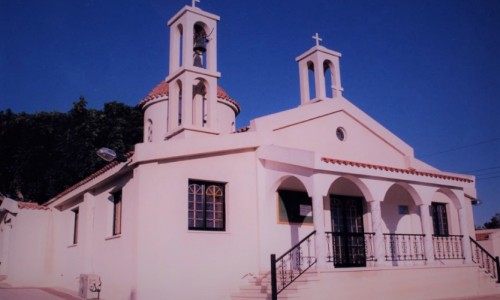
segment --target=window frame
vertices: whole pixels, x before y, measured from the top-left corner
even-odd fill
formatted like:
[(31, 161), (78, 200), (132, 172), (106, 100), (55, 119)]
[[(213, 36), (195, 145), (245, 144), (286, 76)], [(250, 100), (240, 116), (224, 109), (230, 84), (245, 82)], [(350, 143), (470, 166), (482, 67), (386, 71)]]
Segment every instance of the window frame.
[[(201, 180), (194, 180), (190, 179), (188, 182), (188, 230), (193, 231), (218, 231), (216, 232), (226, 231), (226, 183), (220, 182)], [(214, 188), (213, 187), (219, 188), (223, 195), (213, 195), (213, 202), (211, 205), (213, 209), (211, 214), (209, 209), (207, 191)], [(195, 216), (200, 212), (196, 210), (197, 204), (201, 204), (202, 210), (201, 208), (202, 217), (201, 219), (202, 225), (197, 225), (198, 218)], [(201, 187), (202, 191), (202, 194), (192, 194), (192, 185), (197, 185)], [(210, 214), (214, 215), (212, 219), (213, 226), (209, 226), (210, 220), (208, 217)], [(220, 227), (216, 224), (218, 220), (217, 215), (221, 215), (219, 222), (221, 222)], [(200, 196), (201, 203), (197, 203), (196, 196)], [(220, 200), (220, 204), (216, 202)], [(216, 209), (218, 205), (220, 209)], [(221, 197), (218, 200), (217, 197)]]
[(431, 206), (431, 213), (433, 225), (433, 234), (436, 236), (449, 236), (449, 222), (448, 218), (447, 205), (446, 203), (432, 202), (430, 208)]
[(80, 211), (79, 207), (77, 207), (71, 210), (73, 214), (73, 232), (72, 243), (73, 245), (77, 245), (78, 243), (78, 237), (79, 221), (79, 217)]
[(123, 194), (121, 189), (111, 193), (112, 199), (113, 214), (112, 225), (112, 236), (117, 236), (122, 234), (123, 204)]

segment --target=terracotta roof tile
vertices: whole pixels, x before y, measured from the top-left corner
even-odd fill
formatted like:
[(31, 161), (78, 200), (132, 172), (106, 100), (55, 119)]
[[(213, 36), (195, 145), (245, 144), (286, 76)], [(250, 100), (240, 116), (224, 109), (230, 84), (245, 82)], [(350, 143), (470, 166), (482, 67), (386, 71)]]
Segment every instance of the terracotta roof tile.
[(243, 127), (233, 132), (234, 133), (241, 133), (246, 132), (250, 130), (250, 126), (247, 126)]
[(38, 204), (33, 202), (18, 202), (18, 208), (21, 209), (41, 210), (49, 210), (50, 208)]
[[(46, 203), (43, 205), (47, 205), (53, 202), (76, 189), (81, 186), (98, 177), (107, 171), (121, 164), (123, 164), (122, 163), (115, 160), (109, 163), (97, 171), (65, 190), (57, 195), (51, 199)], [(132, 151), (126, 154), (125, 155), (128, 161), (128, 159), (132, 156), (134, 152)]]
[(490, 233), (477, 233), (475, 234), (476, 238), (476, 241), (480, 241), (487, 240), (489, 239)]
[[(140, 101), (139, 106), (143, 106), (147, 103), (155, 99), (164, 97), (168, 97), (169, 87), (168, 83), (166, 81), (162, 81), (143, 99)], [(225, 90), (219, 86), (217, 88), (217, 95), (218, 99), (227, 101), (235, 106), (237, 110), (237, 114), (239, 114), (241, 110), (240, 106), (235, 100), (231, 98)]]
[(387, 166), (356, 162), (349, 161), (323, 157), (321, 160), (322, 162), (341, 165), (355, 166), (356, 167), (387, 171), (388, 172), (392, 172), (408, 174), (442, 179), (447, 180), (452, 180), (462, 182), (467, 182), (469, 183), (474, 181), (470, 179), (463, 177), (448, 175), (437, 173), (419, 171), (410, 168), (406, 169), (398, 168)]

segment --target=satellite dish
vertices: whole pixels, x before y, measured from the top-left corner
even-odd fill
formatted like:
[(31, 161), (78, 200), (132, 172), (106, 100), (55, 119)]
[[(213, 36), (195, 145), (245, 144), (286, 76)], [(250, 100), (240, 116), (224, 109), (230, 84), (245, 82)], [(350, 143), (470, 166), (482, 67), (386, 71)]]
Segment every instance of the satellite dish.
[(127, 161), (126, 157), (120, 154), (117, 154), (114, 150), (107, 148), (104, 147), (97, 150), (96, 153), (99, 157), (106, 161), (111, 162), (115, 160), (119, 162), (125, 162)]

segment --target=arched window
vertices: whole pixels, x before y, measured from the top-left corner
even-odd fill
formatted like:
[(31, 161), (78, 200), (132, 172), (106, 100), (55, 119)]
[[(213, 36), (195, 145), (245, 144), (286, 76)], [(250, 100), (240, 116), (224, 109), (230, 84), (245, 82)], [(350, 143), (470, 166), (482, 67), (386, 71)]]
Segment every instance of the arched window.
[(212, 182), (190, 180), (188, 187), (188, 228), (191, 230), (216, 230), (220, 231), (225, 230), (225, 184)]
[(148, 119), (147, 126), (147, 141), (149, 142), (153, 142), (153, 121), (150, 119)]
[(206, 226), (210, 228), (223, 228), (224, 224), (224, 219), (223, 215), (224, 211), (224, 195), (223, 188), (219, 185), (209, 185), (206, 190), (205, 205), (206, 203)]

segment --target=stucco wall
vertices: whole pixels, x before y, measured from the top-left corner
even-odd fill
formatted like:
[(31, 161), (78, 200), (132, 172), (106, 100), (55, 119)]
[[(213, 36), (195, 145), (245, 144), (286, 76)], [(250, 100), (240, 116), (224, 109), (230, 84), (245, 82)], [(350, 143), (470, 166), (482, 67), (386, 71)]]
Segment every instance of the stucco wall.
[[(253, 152), (244, 152), (217, 156), (192, 158), (188, 160), (169, 161), (139, 165), (134, 172), (134, 178), (138, 178), (138, 285), (137, 296), (141, 299), (220, 299), (239, 286), (242, 277), (249, 272), (258, 273), (258, 238), (255, 175), (255, 157)], [(226, 183), (226, 230), (222, 232), (213, 232), (188, 230), (188, 179), (213, 181)]]
[[(136, 227), (136, 208), (137, 198), (134, 192), (134, 184), (131, 177), (123, 177), (93, 191), (85, 194), (66, 206), (60, 211), (55, 209), (56, 218), (54, 252), (56, 257), (51, 278), (54, 284), (78, 291), (78, 287), (80, 274), (95, 274), (101, 277), (102, 285), (101, 298), (129, 299), (135, 286), (136, 260), (136, 242), (137, 238)], [(112, 206), (110, 200), (110, 193), (123, 187), (122, 210), (122, 234), (112, 237)], [(73, 245), (74, 211), (78, 207), (79, 211), (78, 242)]]
[(14, 217), (9, 225), (2, 226), (5, 231), (10, 231), (8, 234), (9, 242), (7, 260), (2, 262), (3, 267), (6, 272), (10, 284), (15, 285), (44, 285), (48, 284), (46, 275), (51, 268), (50, 261), (49, 237), (49, 225), (51, 221), (50, 211), (24, 209), (18, 211), (18, 215)]

